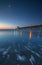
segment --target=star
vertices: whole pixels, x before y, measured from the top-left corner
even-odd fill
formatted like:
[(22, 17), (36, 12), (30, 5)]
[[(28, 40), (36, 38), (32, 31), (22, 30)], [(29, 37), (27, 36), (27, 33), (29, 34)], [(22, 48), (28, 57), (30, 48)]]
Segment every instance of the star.
[(11, 5), (9, 3), (8, 7), (11, 8)]

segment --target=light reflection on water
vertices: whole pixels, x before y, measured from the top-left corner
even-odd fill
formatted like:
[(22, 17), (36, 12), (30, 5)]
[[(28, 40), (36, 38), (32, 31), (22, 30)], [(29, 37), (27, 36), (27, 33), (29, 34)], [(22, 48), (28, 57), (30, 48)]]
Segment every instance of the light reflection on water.
[[(15, 30), (14, 31), (0, 31), (0, 51), (2, 51), (3, 52), (3, 57), (9, 56), (8, 57), (11, 57), (12, 64), (17, 59), (20, 62), (20, 61), (23, 61), (24, 62), (25, 61), (26, 63), (27, 59), (29, 59), (31, 63), (32, 62), (32, 59), (34, 61), (35, 60), (36, 61), (35, 59), (35, 54), (36, 56), (39, 56), (39, 54), (42, 55), (42, 50), (41, 49), (42, 49), (42, 38), (39, 37), (38, 39), (37, 36), (38, 36), (38, 33), (36, 33), (34, 34), (33, 31), (28, 31), (28, 30), (27, 31), (24, 31), (24, 30), (17, 30), (15, 31)], [(1, 48), (1, 46), (4, 48)], [(34, 53), (34, 56), (33, 56), (33, 53)], [(14, 57), (14, 60), (13, 60), (13, 57)], [(26, 65), (26, 64), (23, 64), (23, 65)], [(3, 49), (5, 49), (4, 51)], [(2, 56), (0, 55), (0, 57)], [(15, 57), (17, 57), (16, 59)], [(10, 60), (10, 58), (8, 58)], [(4, 60), (1, 58), (1, 59)], [(1, 44), (3, 44), (1, 45)], [(10, 54), (8, 55), (8, 54)], [(15, 54), (13, 55), (13, 54)], [(6, 55), (4, 56), (4, 55)], [(14, 56), (14, 55), (16, 55)], [(2, 61), (0, 60), (0, 61)], [(28, 62), (29, 63), (29, 61)], [(15, 50), (15, 51), (14, 51)], [(28, 51), (29, 50), (29, 51)], [(20, 51), (21, 51), (21, 52)], [(1, 52), (0, 53), (1, 53)], [(30, 55), (31, 54), (31, 55)], [(23, 55), (23, 56), (22, 56)], [(12, 56), (12, 57), (11, 56)], [(37, 59), (37, 58), (36, 58)], [(17, 61), (16, 61), (17, 62)], [(10, 62), (11, 63), (11, 62)], [(38, 62), (37, 62), (38, 63)], [(4, 65), (4, 64), (3, 64)], [(15, 64), (16, 65), (16, 64)], [(20, 64), (21, 65), (21, 64)], [(31, 65), (31, 64), (30, 65)]]
[(16, 37), (22, 36), (22, 32), (18, 31), (0, 31), (0, 38), (3, 37), (7, 36), (5, 37), (9, 36), (8, 37), (13, 35), (14, 36), (18, 36)]
[(0, 35), (7, 35), (8, 33), (8, 35), (12, 32), (4, 31), (0, 31)]
[(30, 34), (30, 38), (32, 38), (32, 32), (30, 32), (29, 36)]
[[(18, 36), (23, 36), (21, 37), (25, 36), (24, 37), (26, 36), (31, 39), (34, 37), (38, 38), (36, 37), (40, 38), (40, 32), (36, 32), (30, 31), (27, 30), (26, 32), (21, 30), (22, 31), (17, 30), (15, 31), (0, 31), (0, 36), (5, 36), (9, 35)], [(41, 33), (41, 38), (42, 36), (42, 31)]]
[(39, 44), (41, 44), (42, 42), (42, 36), (41, 38), (39, 37), (38, 39), (38, 33), (35, 33), (34, 35), (33, 31), (30, 31), (26, 30), (28, 31), (18, 30), (14, 31), (16, 30), (12, 31), (0, 31), (0, 43), (4, 43), (2, 44), (6, 43), (4, 44), (10, 43), (8, 44), (16, 42), (17, 43), (18, 42), (19, 43), (18, 46), (21, 42), (21, 44), (25, 43), (24, 44), (32, 48), (31, 45), (32, 47), (32, 43), (34, 43), (33, 46), (37, 45), (36, 46)]

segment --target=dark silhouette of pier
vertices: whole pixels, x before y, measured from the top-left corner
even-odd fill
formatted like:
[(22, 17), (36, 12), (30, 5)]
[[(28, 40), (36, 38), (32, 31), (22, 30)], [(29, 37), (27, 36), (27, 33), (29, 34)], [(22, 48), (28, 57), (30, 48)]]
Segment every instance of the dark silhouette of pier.
[(22, 29), (31, 28), (29, 29), (36, 28), (40, 28), (41, 27), (42, 29), (42, 23), (41, 25), (37, 25), (29, 26), (21, 27), (17, 27), (17, 29)]

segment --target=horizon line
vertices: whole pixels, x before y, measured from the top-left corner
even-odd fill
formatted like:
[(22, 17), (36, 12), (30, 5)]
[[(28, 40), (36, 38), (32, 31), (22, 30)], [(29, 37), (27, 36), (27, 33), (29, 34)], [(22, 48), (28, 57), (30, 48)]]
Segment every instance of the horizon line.
[(42, 24), (38, 25), (34, 25), (26, 26), (19, 26), (13, 27), (15, 26), (8, 28), (0, 28), (0, 30), (11, 30), (18, 29), (29, 28), (33, 28), (42, 27)]

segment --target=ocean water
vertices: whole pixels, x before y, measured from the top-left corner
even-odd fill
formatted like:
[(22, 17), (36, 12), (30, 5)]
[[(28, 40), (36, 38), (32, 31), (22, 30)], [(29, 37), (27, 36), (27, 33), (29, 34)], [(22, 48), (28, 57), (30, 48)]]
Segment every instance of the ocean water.
[(0, 65), (42, 65), (42, 30), (36, 29), (38, 30), (34, 29), (36, 30), (32, 29), (34, 30), (24, 29), (22, 29), (20, 30), (5, 31), (0, 31)]

